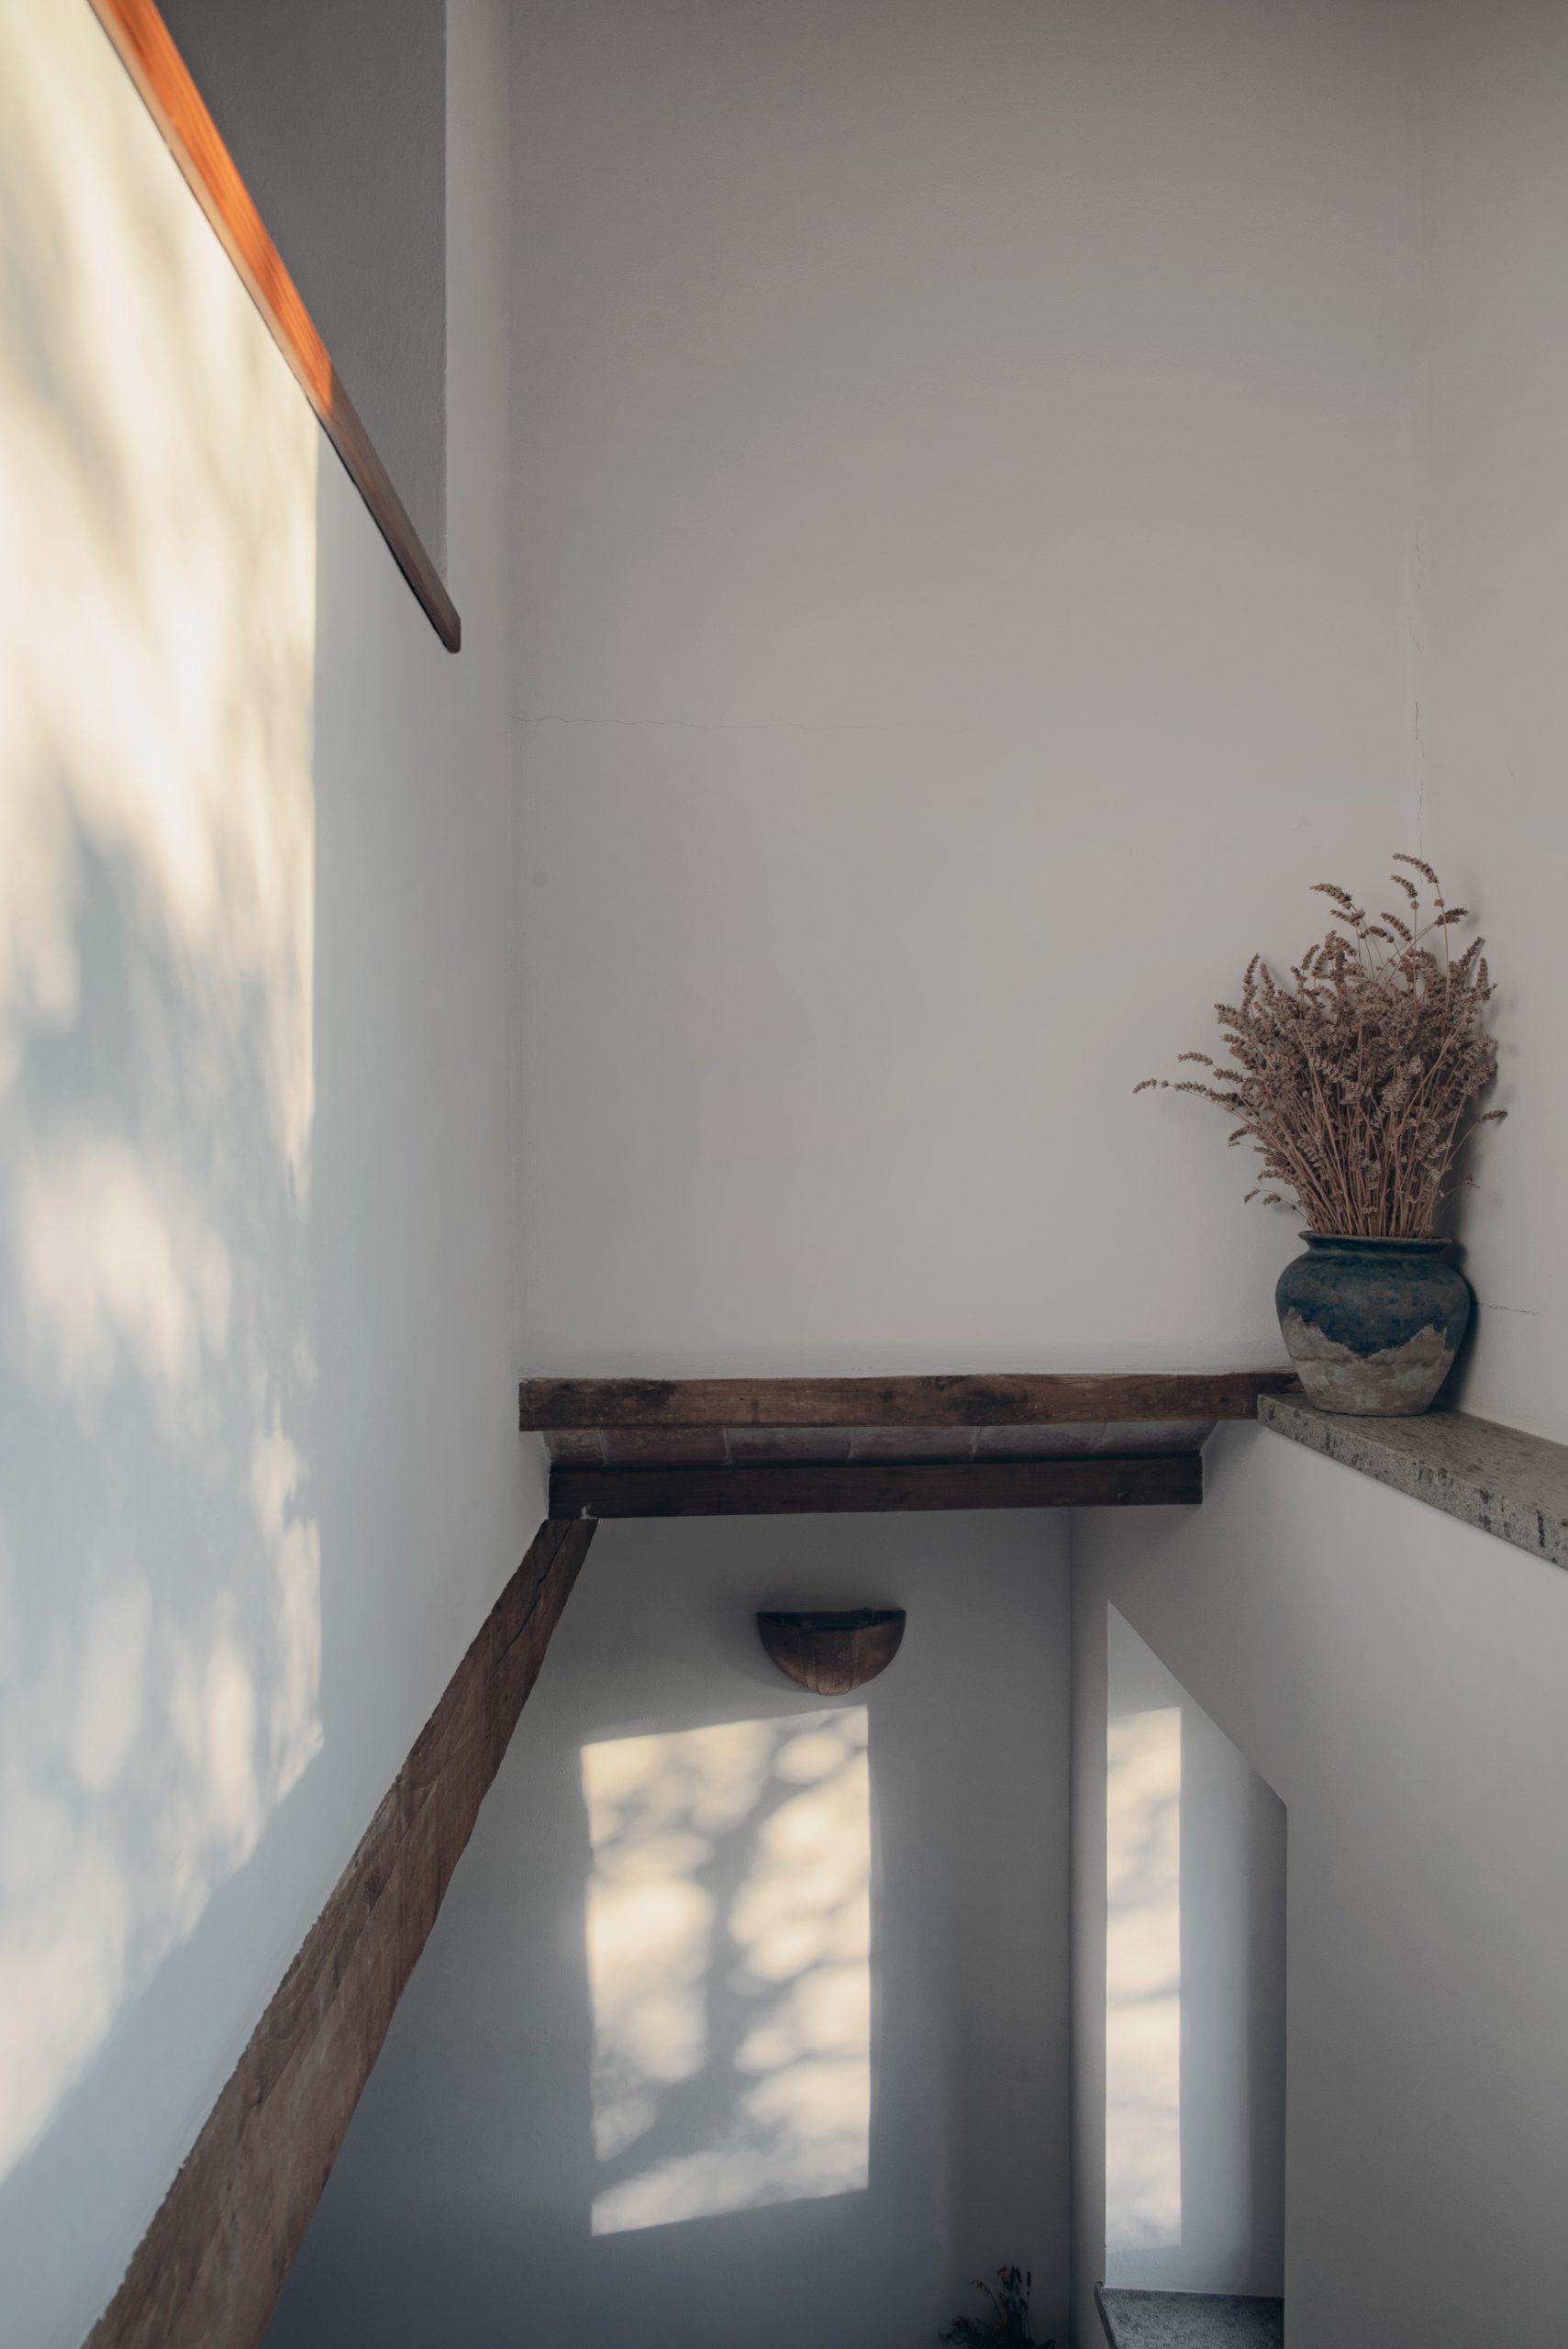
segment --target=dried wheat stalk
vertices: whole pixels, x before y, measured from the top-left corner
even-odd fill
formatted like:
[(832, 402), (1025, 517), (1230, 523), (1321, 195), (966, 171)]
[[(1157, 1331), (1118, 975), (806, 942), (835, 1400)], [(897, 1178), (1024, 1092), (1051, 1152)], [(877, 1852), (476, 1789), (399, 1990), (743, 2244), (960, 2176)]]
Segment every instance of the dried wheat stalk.
[(1479, 937), (1451, 960), (1448, 934), (1468, 913), (1445, 904), (1437, 874), (1419, 858), (1400, 853), (1394, 863), (1410, 868), (1430, 890), (1436, 909), (1427, 915), (1418, 886), (1398, 870), (1392, 877), (1407, 907), (1373, 921), (1336, 885), (1314, 885), (1337, 907), (1332, 929), (1281, 985), (1258, 955), (1247, 966), (1240, 1005), (1216, 1007), (1233, 1067), (1195, 1051), (1178, 1057), (1211, 1071), (1208, 1080), (1147, 1080), (1140, 1086), (1194, 1093), (1225, 1109), (1236, 1121), (1230, 1145), (1251, 1140), (1262, 1156), (1263, 1180), (1246, 1195), (1279, 1206), (1291, 1192), (1314, 1233), (1389, 1237), (1429, 1237), (1459, 1150), (1478, 1126), (1501, 1119), (1502, 1110), (1473, 1117), (1473, 1104), (1496, 1074), (1496, 1043), (1484, 1027), (1483, 1010), (1494, 991)]

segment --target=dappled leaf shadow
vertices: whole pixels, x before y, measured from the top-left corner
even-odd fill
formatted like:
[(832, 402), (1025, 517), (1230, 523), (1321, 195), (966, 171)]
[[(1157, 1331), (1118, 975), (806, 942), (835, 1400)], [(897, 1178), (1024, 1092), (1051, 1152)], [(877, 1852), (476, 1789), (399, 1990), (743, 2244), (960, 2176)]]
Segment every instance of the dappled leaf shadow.
[(317, 428), (89, 9), (14, 0), (0, 28), (0, 604), (11, 660), (0, 708), (0, 2177), (26, 2153), (170, 1949), (189, 1932), (319, 1748), (319, 1549), (299, 1430), (314, 1372), (304, 1287), (311, 1150), (315, 816), (312, 770)]
[(583, 1757), (595, 1859), (587, 1927), (595, 2012), (594, 2120), (598, 2171), (592, 2224), (601, 2235), (774, 2202), (862, 2189), (867, 2183), (870, 2116), (869, 1778), (863, 1708), (592, 1745)]

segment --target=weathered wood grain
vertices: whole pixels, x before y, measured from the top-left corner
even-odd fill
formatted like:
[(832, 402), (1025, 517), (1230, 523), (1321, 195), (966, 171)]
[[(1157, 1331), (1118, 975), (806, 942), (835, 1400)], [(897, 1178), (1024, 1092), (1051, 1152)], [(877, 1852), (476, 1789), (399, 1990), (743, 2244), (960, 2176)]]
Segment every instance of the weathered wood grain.
[(423, 1947), (594, 1534), (592, 1523), (547, 1521), (466, 1653), (242, 2054), (85, 2349), (240, 2349), (260, 2343), (407, 1978)]
[(905, 1610), (882, 1609), (823, 1612), (759, 1611), (756, 1618), (762, 1645), (783, 1675), (813, 1693), (840, 1697), (865, 1685), (887, 1668), (902, 1643), (906, 1619)]
[(719, 1468), (555, 1469), (550, 1486), (551, 1517), (642, 1518), (1192, 1503), (1202, 1500), (1202, 1455), (1188, 1453), (1163, 1456), (956, 1464), (829, 1463)]
[(461, 646), (461, 620), (440, 577), (350, 401), (317, 329), (153, 0), (90, 0), (93, 8), (159, 128), (183, 176), (260, 312), (425, 612), (446, 647), (455, 652)]
[(520, 1383), (520, 1426), (525, 1431), (641, 1428), (887, 1428), (920, 1425), (951, 1428), (1133, 1420), (1194, 1421), (1254, 1418), (1259, 1394), (1284, 1390), (1296, 1383), (1289, 1369), (1225, 1373), (1062, 1373), (832, 1377), (664, 1379), (637, 1378), (528, 1378)]
[(562, 1467), (758, 1464), (814, 1462), (892, 1460), (931, 1463), (1155, 1454), (1200, 1450), (1217, 1424), (1212, 1420), (1113, 1420), (1084, 1425), (1073, 1421), (952, 1428), (923, 1424), (891, 1427), (673, 1427), (592, 1428), (547, 1431), (544, 1438), (551, 1463)]

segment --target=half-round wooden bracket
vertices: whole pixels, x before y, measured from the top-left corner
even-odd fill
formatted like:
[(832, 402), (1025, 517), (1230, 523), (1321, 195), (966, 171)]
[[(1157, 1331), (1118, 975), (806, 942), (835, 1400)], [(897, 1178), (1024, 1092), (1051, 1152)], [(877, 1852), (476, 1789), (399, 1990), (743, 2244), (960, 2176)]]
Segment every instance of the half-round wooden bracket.
[(814, 1693), (828, 1696), (843, 1695), (868, 1683), (884, 1670), (898, 1651), (905, 1631), (906, 1615), (903, 1609), (860, 1609), (838, 1612), (758, 1612), (757, 1620), (762, 1642), (771, 1660), (787, 1677)]

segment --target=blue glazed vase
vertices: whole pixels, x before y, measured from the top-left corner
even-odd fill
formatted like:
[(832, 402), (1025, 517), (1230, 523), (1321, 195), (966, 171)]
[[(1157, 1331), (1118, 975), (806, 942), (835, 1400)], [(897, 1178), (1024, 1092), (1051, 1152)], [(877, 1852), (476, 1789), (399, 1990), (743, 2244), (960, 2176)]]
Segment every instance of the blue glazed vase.
[(1303, 1233), (1308, 1250), (1286, 1266), (1276, 1286), (1275, 1300), (1284, 1343), (1308, 1399), (1331, 1411), (1352, 1415), (1417, 1415), (1428, 1409), (1451, 1368), (1471, 1316), (1471, 1293), (1462, 1276), (1446, 1261), (1447, 1240), (1343, 1237)]

